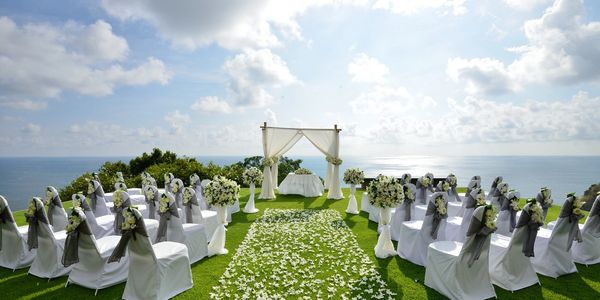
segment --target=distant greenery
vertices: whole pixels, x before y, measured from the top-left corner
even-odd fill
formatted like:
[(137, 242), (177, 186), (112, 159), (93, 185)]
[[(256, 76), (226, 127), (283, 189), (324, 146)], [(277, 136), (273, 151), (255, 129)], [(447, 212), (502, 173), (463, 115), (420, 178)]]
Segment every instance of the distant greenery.
[[(151, 153), (144, 153), (140, 156), (133, 158), (127, 163), (122, 161), (112, 162), (106, 162), (98, 169), (98, 176), (106, 193), (114, 191), (114, 177), (117, 172), (122, 172), (125, 182), (128, 187), (141, 187), (141, 174), (144, 170), (151, 174), (156, 180), (159, 187), (164, 186), (164, 179), (163, 175), (166, 173), (173, 173), (176, 178), (180, 178), (187, 186), (189, 183), (189, 176), (194, 173), (198, 174), (201, 179), (208, 179), (212, 178), (216, 175), (220, 175), (234, 180), (242, 185), (242, 174), (245, 168), (254, 167), (263, 168), (262, 160), (263, 156), (254, 156), (246, 158), (242, 161), (230, 165), (220, 166), (211, 162), (205, 165), (199, 162), (194, 158), (184, 157), (178, 157), (175, 153), (154, 148)], [(91, 178), (92, 174), (88, 172), (76, 178), (68, 185), (60, 189), (60, 196), (63, 201), (70, 201), (72, 194), (82, 191), (86, 191), (87, 187), (87, 179)], [(294, 160), (283, 156), (279, 161), (278, 174), (279, 183), (283, 180), (287, 174), (299, 168), (302, 160)]]
[(597, 193), (600, 192), (600, 183), (596, 183), (598, 184), (592, 184), (584, 193), (581, 198), (585, 202), (582, 208), (587, 211), (591, 210), (593, 203), (597, 196)]

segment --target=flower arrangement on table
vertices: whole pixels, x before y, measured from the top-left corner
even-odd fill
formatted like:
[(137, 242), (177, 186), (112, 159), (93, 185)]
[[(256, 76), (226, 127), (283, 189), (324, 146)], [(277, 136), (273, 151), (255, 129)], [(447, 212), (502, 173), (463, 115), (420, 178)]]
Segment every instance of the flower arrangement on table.
[(357, 168), (350, 168), (345, 170), (343, 178), (344, 182), (347, 184), (357, 185), (363, 183), (364, 179), (364, 172), (361, 170)]
[(386, 176), (380, 174), (372, 181), (367, 188), (367, 190), (369, 197), (369, 201), (371, 205), (381, 208), (388, 208), (395, 207), (402, 203), (404, 199), (404, 195), (403, 186), (392, 176)]
[(80, 214), (82, 215), (84, 214), (80, 207), (74, 207), (70, 215), (68, 220), (69, 222), (66, 227), (66, 233), (70, 233), (71, 232), (78, 228), (82, 221)]
[(532, 199), (530, 200), (531, 204), (529, 208), (529, 212), (531, 219), (532, 220), (536, 223), (544, 225), (543, 224), (543, 212), (542, 207), (534, 200), (536, 199)]
[(331, 156), (327, 156), (326, 159), (326, 161), (334, 165), (341, 165), (343, 161), (339, 158)]
[(494, 230), (497, 228), (496, 221), (497, 214), (498, 212), (496, 208), (492, 205), (488, 205), (486, 208), (484, 216), (484, 225), (488, 228)]
[(249, 185), (253, 183), (253, 184), (258, 185), (262, 183), (262, 180), (263, 174), (261, 170), (255, 167), (252, 167), (245, 169), (242, 175), (242, 179), (243, 183)]
[(295, 169), (294, 174), (299, 175), (311, 175), (312, 173), (311, 171), (305, 168), (300, 168), (296, 170)]
[(226, 206), (233, 205), (238, 197), (240, 189), (239, 185), (234, 181), (222, 176), (215, 176), (213, 179), (203, 190), (205, 198), (208, 204), (212, 206)]

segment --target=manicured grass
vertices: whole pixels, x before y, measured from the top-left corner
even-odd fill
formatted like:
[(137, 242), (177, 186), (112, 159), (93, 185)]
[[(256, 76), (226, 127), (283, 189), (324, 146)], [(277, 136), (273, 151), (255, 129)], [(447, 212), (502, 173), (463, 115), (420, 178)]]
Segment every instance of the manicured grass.
[[(305, 198), (298, 196), (290, 196), (278, 195), (277, 200), (256, 200), (256, 206), (262, 211), (257, 214), (245, 214), (241, 212), (233, 215), (233, 222), (228, 226), (226, 247), (230, 254), (203, 259), (192, 266), (194, 285), (193, 289), (187, 291), (177, 297), (183, 299), (207, 299), (212, 286), (219, 284), (218, 281), (244, 238), (252, 222), (267, 208), (293, 208), (297, 209), (310, 208), (328, 208), (338, 210), (346, 223), (357, 237), (359, 246), (366, 252), (391, 289), (398, 294), (398, 298), (409, 299), (441, 299), (445, 298), (435, 291), (425, 287), (423, 283), (425, 268), (413, 264), (397, 256), (386, 259), (378, 259), (374, 256), (373, 249), (377, 241), (377, 224), (368, 220), (368, 215), (362, 211), (359, 215), (346, 215), (347, 200), (326, 200), (325, 197)], [(534, 286), (513, 293), (495, 287), (499, 299), (596, 299), (600, 296), (600, 265), (589, 266), (577, 265), (579, 273), (568, 275), (555, 279), (539, 275), (542, 286)], [(73, 285), (64, 288), (66, 277), (48, 281), (27, 275), (27, 269), (12, 271), (0, 268), (0, 289), (3, 299), (22, 299), (40, 298), (47, 299), (86, 298), (93, 297), (94, 291)], [(99, 291), (98, 299), (120, 299), (124, 288), (124, 283), (116, 286)], [(549, 220), (556, 219), (560, 208), (554, 205), (547, 216)], [(248, 199), (248, 189), (241, 189), (241, 208)], [(24, 225), (23, 211), (14, 213), (18, 222)], [(363, 191), (358, 190), (356, 196), (360, 204)], [(344, 194), (348, 195), (348, 190), (344, 189)]]

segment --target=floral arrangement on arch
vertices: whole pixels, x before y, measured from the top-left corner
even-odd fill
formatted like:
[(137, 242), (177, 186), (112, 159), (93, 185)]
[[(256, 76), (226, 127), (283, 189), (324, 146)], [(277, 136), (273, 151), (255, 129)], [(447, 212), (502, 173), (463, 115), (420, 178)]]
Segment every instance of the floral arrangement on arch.
[(404, 199), (404, 195), (403, 186), (392, 176), (387, 176), (379, 174), (374, 180), (370, 182), (369, 187), (368, 185), (367, 190), (369, 197), (369, 201), (371, 205), (381, 208), (388, 208), (395, 207), (402, 203)]
[(312, 173), (311, 171), (305, 168), (300, 168), (296, 170), (295, 169), (294, 174), (299, 175), (311, 175)]
[(343, 179), (346, 184), (352, 184), (357, 185), (363, 183), (364, 179), (364, 172), (361, 170), (357, 168), (350, 168), (345, 170)]
[(343, 161), (339, 158), (338, 158), (331, 156), (327, 156), (326, 159), (326, 161), (334, 165), (341, 165)]
[(275, 164), (276, 163), (276, 159), (273, 157), (269, 158), (263, 158), (263, 164), (268, 167), (269, 167)]
[(263, 174), (261, 170), (255, 167), (251, 167), (246, 169), (245, 169), (242, 175), (242, 179), (243, 183), (249, 185), (253, 182), (256, 186), (262, 183), (262, 180)]
[(205, 198), (208, 204), (212, 206), (229, 206), (234, 204), (239, 195), (240, 188), (236, 181), (227, 178), (222, 176), (217, 175), (213, 179), (203, 190)]

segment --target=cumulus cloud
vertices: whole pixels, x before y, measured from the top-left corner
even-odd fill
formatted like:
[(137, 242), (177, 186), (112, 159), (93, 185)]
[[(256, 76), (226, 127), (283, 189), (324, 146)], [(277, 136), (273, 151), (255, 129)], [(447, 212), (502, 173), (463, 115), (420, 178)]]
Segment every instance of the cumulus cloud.
[(184, 131), (185, 126), (191, 122), (191, 117), (187, 114), (182, 113), (178, 110), (168, 113), (164, 118), (164, 120), (168, 122), (176, 134), (180, 134)]
[(348, 74), (352, 76), (352, 82), (381, 83), (385, 82), (389, 71), (388, 67), (384, 64), (380, 62), (375, 58), (371, 57), (364, 53), (359, 53), (361, 54), (357, 54), (349, 64), (347, 68)]
[(549, 0), (504, 0), (504, 1), (509, 7), (517, 10), (526, 11), (532, 10), (532, 9), (540, 6), (549, 2)]
[(21, 132), (27, 134), (34, 135), (38, 134), (41, 130), (41, 126), (37, 124), (29, 123), (21, 129)]
[(279, 124), (278, 123), (278, 121), (276, 115), (274, 111), (270, 109), (266, 109), (264, 112), (264, 116), (266, 117), (268, 124), (275, 125)]
[(9, 100), (4, 100), (1, 96), (0, 99), (0, 106), (3, 106), (15, 109), (30, 110), (35, 111), (39, 110), (43, 110), (47, 108), (47, 102), (39, 101), (34, 101), (27, 99), (13, 100), (7, 99)]
[(419, 94), (413, 95), (404, 87), (394, 87), (382, 85), (379, 85), (366, 92), (361, 94), (354, 100), (349, 103), (352, 109), (355, 114), (369, 114), (378, 115), (401, 114), (416, 108), (429, 108), (437, 106), (435, 100), (431, 97)]
[(503, 62), (492, 58), (477, 58), (473, 59), (453, 58), (448, 61), (447, 73), (452, 80), (465, 82), (466, 91), (470, 93), (495, 94), (504, 93), (517, 90), (525, 85), (538, 84), (571, 84), (585, 82), (597, 82), (600, 78), (600, 69), (595, 66), (600, 59), (600, 22), (585, 22), (585, 13), (583, 5), (580, 0), (557, 0), (551, 7), (547, 9), (541, 18), (528, 21), (524, 24), (524, 32), (528, 42), (526, 45), (509, 48), (508, 50), (517, 54), (517, 59), (507, 65)]
[(381, 9), (388, 10), (396, 14), (407, 15), (415, 14), (427, 10), (441, 10), (443, 14), (462, 15), (468, 11), (465, 5), (466, 0), (421, 0), (417, 1), (409, 0), (377, 0), (373, 5), (373, 9)]
[(199, 111), (208, 112), (228, 113), (232, 112), (232, 108), (228, 102), (222, 100), (215, 96), (205, 96), (207, 97), (202, 97), (195, 102), (191, 105), (191, 109)]
[(110, 24), (100, 20), (93, 24), (85, 25), (69, 22), (61, 26), (45, 24), (27, 24), (20, 26), (8, 17), (0, 17), (0, 102), (15, 108), (38, 109), (44, 108), (45, 104), (34, 105), (31, 101), (46, 98), (56, 98), (66, 91), (95, 96), (110, 95), (117, 86), (126, 85), (143, 85), (155, 82), (166, 84), (171, 77), (163, 62), (153, 57), (133, 68), (128, 69), (119, 64), (128, 56), (129, 48), (125, 39), (114, 34)]

